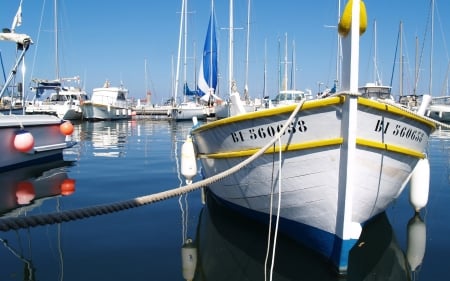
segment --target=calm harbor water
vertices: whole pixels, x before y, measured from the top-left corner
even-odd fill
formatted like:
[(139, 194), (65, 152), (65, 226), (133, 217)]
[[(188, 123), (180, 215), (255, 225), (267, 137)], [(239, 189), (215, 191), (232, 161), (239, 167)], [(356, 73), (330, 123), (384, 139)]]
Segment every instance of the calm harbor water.
[[(225, 280), (264, 280), (267, 233), (266, 227), (241, 218), (215, 203), (212, 198), (206, 197), (208, 204), (204, 205), (201, 190), (144, 206), (66, 222), (0, 232), (0, 280)], [(180, 148), (191, 126), (191, 122), (177, 123), (139, 119), (129, 121), (99, 122), (81, 122), (75, 125), (74, 139), (78, 141), (78, 145), (64, 152), (65, 161), (50, 163), (39, 168), (26, 169), (0, 174), (0, 216), (4, 218), (32, 216), (116, 203), (178, 187), (184, 183), (178, 171)], [(450, 132), (441, 131), (432, 136), (429, 147), (431, 170), (430, 196), (427, 207), (416, 218), (408, 200), (408, 188), (393, 206), (364, 228), (363, 241), (351, 252), (349, 276), (340, 279), (332, 272), (324, 261), (312, 252), (282, 236), (278, 239), (272, 280), (446, 280), (450, 274), (448, 259), (450, 255), (450, 187), (449, 182)], [(183, 268), (182, 254), (193, 251), (197, 252), (196, 272), (192, 271), (193, 262), (186, 262)], [(270, 262), (266, 267), (270, 275)]]

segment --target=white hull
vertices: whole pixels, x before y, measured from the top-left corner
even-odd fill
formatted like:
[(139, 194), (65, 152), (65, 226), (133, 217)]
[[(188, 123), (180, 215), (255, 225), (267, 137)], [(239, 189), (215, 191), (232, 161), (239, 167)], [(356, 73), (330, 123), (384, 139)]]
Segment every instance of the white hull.
[(178, 106), (172, 109), (172, 118), (177, 121), (183, 121), (192, 120), (193, 117), (195, 117), (199, 120), (203, 120), (207, 118), (207, 109), (205, 106), (194, 103), (183, 103)]
[(83, 115), (83, 119), (92, 120), (112, 120), (127, 119), (131, 119), (132, 115), (131, 109), (129, 108), (109, 106), (108, 105), (98, 104), (91, 102), (86, 102), (82, 104)]
[(62, 119), (67, 120), (82, 120), (82, 111), (80, 106), (67, 103), (61, 104), (49, 104), (51, 103), (46, 104), (45, 102), (41, 103), (31, 103), (26, 106), (26, 114), (45, 114), (54, 115)]
[[(407, 183), (419, 159), (424, 158), (429, 136), (435, 125), (420, 117), (403, 112), (395, 107), (358, 97), (357, 111), (347, 109), (356, 104), (356, 97), (342, 96), (305, 102), (301, 110), (281, 138), (281, 157), (278, 141), (260, 157), (234, 174), (208, 186), (213, 194), (231, 206), (268, 223), (268, 214), (277, 214), (278, 192), (281, 187), (281, 222), (280, 229), (324, 255), (342, 272), (346, 270), (349, 250), (359, 238), (361, 225), (385, 210), (390, 203), (397, 198)], [(220, 120), (202, 126), (192, 131), (196, 151), (202, 165), (204, 177), (208, 178), (237, 165), (256, 152), (273, 139), (297, 105), (290, 105), (241, 115)], [(270, 205), (272, 194), (274, 199), (272, 211)]]
[[(0, 115), (0, 139), (4, 140), (0, 143), (0, 152), (2, 156), (0, 162), (0, 172), (25, 166), (37, 164), (41, 164), (45, 161), (64, 158), (62, 152), (64, 148), (72, 147), (75, 143), (66, 141), (66, 136), (60, 132), (61, 119), (50, 115)], [(14, 148), (14, 140), (22, 125), (25, 130), (31, 133), (34, 139), (34, 146), (29, 152), (21, 152)]]
[(103, 87), (93, 89), (91, 100), (84, 102), (81, 106), (83, 115), (83, 119), (90, 120), (108, 120), (131, 119), (132, 115), (131, 105), (127, 102), (128, 90), (122, 86), (118, 87), (110, 87), (109, 81), (106, 81)]
[(429, 117), (441, 122), (450, 122), (450, 99), (449, 95), (444, 97), (440, 97), (432, 98), (432, 101), (428, 108), (426, 113)]

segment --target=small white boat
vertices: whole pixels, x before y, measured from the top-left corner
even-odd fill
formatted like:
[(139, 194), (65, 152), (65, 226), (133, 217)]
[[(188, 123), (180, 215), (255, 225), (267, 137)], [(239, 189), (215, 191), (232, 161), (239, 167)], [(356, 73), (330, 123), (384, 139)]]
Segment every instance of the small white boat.
[(202, 119), (206, 119), (207, 115), (207, 110), (206, 106), (203, 105), (195, 102), (191, 102), (189, 101), (187, 102), (183, 102), (181, 103), (177, 106), (173, 107), (172, 112), (172, 118), (177, 121), (190, 121), (195, 117), (200, 120)]
[(132, 113), (131, 105), (127, 99), (128, 95), (128, 90), (121, 85), (120, 87), (110, 87), (109, 81), (106, 81), (103, 87), (93, 89), (93, 92), (90, 100), (83, 102), (81, 106), (83, 114), (83, 119), (90, 120), (108, 120), (131, 119)]
[[(78, 86), (79, 82), (79, 77), (75, 77), (73, 78), (66, 78), (54, 80), (47, 80), (35, 79), (32, 81), (36, 84), (32, 88), (35, 94), (34, 99), (26, 103), (26, 107), (25, 114), (48, 114), (57, 116), (62, 119), (69, 120), (82, 120), (82, 113), (81, 104), (89, 99), (89, 98), (86, 92)], [(64, 82), (78, 81), (76, 86), (71, 85), (67, 86), (63, 85)]]
[[(362, 227), (378, 214), (382, 213), (402, 192), (413, 175), (423, 175), (426, 180), (429, 167), (426, 152), (430, 135), (436, 128), (436, 123), (422, 115), (404, 110), (399, 104), (367, 97), (360, 93), (358, 87), (359, 44), (360, 29), (364, 31), (367, 23), (364, 3), (359, 0), (347, 2), (339, 27), (343, 46), (342, 91), (321, 99), (303, 100), (298, 103), (254, 112), (243, 113), (205, 124), (195, 125), (190, 134), (192, 141), (192, 149), (200, 160), (205, 181), (211, 178), (207, 185), (212, 195), (227, 206), (265, 223), (278, 223), (278, 229), (297, 241), (310, 247), (326, 258), (341, 276), (347, 273), (350, 251), (360, 238)], [(428, 197), (428, 184), (425, 179), (418, 192)], [(417, 212), (421, 206), (415, 206)]]

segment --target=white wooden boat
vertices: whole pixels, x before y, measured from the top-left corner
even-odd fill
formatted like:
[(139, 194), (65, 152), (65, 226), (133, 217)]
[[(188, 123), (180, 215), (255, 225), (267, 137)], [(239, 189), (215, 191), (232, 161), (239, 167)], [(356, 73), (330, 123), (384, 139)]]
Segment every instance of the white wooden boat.
[(81, 106), (83, 114), (83, 119), (90, 120), (108, 120), (131, 119), (132, 115), (131, 104), (127, 101), (128, 94), (128, 90), (122, 86), (118, 87), (110, 87), (109, 81), (106, 81), (103, 87), (93, 89), (93, 92), (90, 100), (83, 102)]
[[(433, 120), (403, 109), (397, 104), (366, 98), (358, 90), (358, 79), (360, 16), (361, 4), (361, 29), (365, 30), (365, 9), (362, 1), (349, 1), (340, 22), (340, 31), (343, 43), (343, 68), (342, 91), (324, 99), (308, 100), (298, 103), (255, 112), (244, 113), (194, 127), (191, 133), (193, 149), (200, 160), (204, 177), (209, 178), (233, 168), (233, 173), (218, 181), (212, 181), (208, 186), (210, 192), (224, 204), (268, 224), (272, 215), (274, 222), (279, 222), (279, 230), (288, 234), (298, 241), (315, 250), (329, 260), (339, 274), (345, 275), (347, 271), (349, 252), (360, 238), (362, 226), (387, 208), (401, 193), (414, 174), (423, 173), (426, 180), (429, 169), (426, 153), (429, 135), (437, 128)], [(423, 190), (413, 190), (423, 197), (428, 195), (427, 185)], [(417, 211), (424, 206), (416, 206)]]

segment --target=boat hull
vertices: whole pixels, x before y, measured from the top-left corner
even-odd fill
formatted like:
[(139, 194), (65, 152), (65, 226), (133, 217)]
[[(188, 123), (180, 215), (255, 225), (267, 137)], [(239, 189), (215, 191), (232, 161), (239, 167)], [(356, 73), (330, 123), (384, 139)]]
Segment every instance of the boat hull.
[[(45, 161), (63, 159), (63, 149), (71, 147), (76, 143), (70, 141), (66, 141), (66, 136), (60, 132), (60, 126), (63, 121), (55, 116), (47, 115), (5, 115), (0, 117), (0, 139), (4, 140), (0, 144), (1, 157), (0, 166), (0, 172), (31, 165), (37, 164), (41, 164)], [(14, 140), (16, 136), (21, 129), (21, 126), (33, 136), (34, 140), (34, 146), (29, 152), (21, 152), (14, 148)]]
[(205, 120), (208, 114), (207, 115), (206, 107), (202, 105), (194, 104), (186, 103), (188, 104), (182, 104), (177, 107), (173, 108), (172, 113), (172, 118), (177, 121), (188, 121), (193, 120), (191, 119), (195, 117), (199, 120)]
[(131, 109), (122, 107), (111, 106), (89, 102), (86, 102), (82, 104), (83, 119), (90, 120), (112, 120), (131, 119), (132, 117)]
[[(280, 229), (299, 241), (313, 248), (330, 260), (342, 274), (346, 272), (349, 252), (359, 237), (362, 225), (376, 215), (384, 211), (389, 204), (398, 197), (406, 185), (419, 159), (423, 158), (429, 135), (434, 128), (432, 123), (391, 106), (362, 98), (342, 96), (306, 102), (281, 137), (281, 144), (276, 143), (261, 156), (237, 172), (209, 186), (212, 193), (226, 204), (252, 217), (268, 222), (269, 216), (277, 213), (277, 207), (280, 200)], [(293, 105), (255, 112), (219, 120), (194, 129), (192, 133), (197, 154), (201, 162), (204, 176), (208, 178), (237, 165), (256, 152), (274, 138), (297, 105)], [(357, 104), (357, 110), (351, 114), (347, 112), (352, 100)]]

